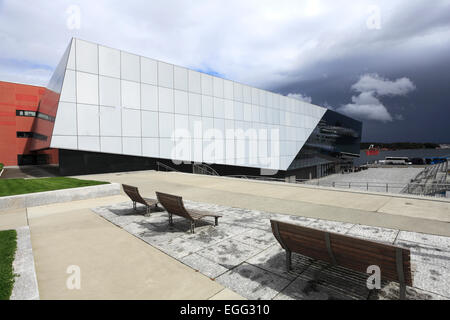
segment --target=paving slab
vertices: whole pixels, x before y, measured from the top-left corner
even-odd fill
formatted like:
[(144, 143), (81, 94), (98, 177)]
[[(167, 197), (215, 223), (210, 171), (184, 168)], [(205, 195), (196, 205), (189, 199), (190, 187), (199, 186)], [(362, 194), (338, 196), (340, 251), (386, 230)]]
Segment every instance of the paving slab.
[[(261, 289), (250, 280), (249, 289), (254, 288), (252, 292), (242, 291), (246, 298), (261, 298), (268, 295), (278, 299), (387, 299), (394, 298), (395, 287), (388, 290), (383, 287), (377, 295), (367, 289), (366, 282), (368, 275), (314, 260), (294, 253), (292, 257), (292, 270), (287, 272), (285, 264), (285, 253), (273, 236), (269, 219), (280, 220), (287, 222), (340, 233), (371, 240), (399, 245), (410, 249), (413, 272), (418, 272), (419, 276), (415, 276), (411, 297), (418, 299), (446, 297), (449, 285), (443, 278), (448, 278), (448, 259), (447, 238), (424, 234), (404, 233), (399, 238), (400, 230), (306, 217), (285, 215), (264, 211), (214, 205), (189, 201), (189, 208), (196, 209), (204, 208), (213, 213), (219, 213), (223, 215), (217, 227), (206, 221), (199, 224), (194, 235), (189, 232), (189, 220), (174, 216), (174, 226), (169, 226), (166, 212), (157, 212), (147, 217), (133, 213), (121, 214), (130, 208), (124, 203), (92, 210), (99, 215), (120, 225), (130, 233), (177, 260), (210, 278), (224, 279), (225, 286), (233, 290), (245, 290), (233, 281), (242, 281), (239, 271), (245, 266), (250, 278), (255, 277), (286, 280), (289, 285), (282, 288), (283, 292), (274, 292), (274, 285), (266, 291)], [(401, 238), (424, 242), (430, 245), (399, 240)], [(105, 213), (110, 209), (115, 209), (113, 214)]]
[(290, 283), (290, 281), (272, 273), (251, 265), (245, 263), (222, 275), (215, 279), (221, 284), (248, 299), (257, 300), (265, 300), (273, 298)]
[(234, 267), (240, 264), (251, 257), (262, 251), (261, 249), (248, 245), (233, 239), (229, 239), (218, 243), (197, 252), (197, 254), (217, 263), (229, 269)]
[(194, 269), (213, 279), (230, 270), (226, 268), (197, 254), (193, 253), (180, 259), (180, 261)]
[(398, 235), (397, 240), (401, 241), (401, 240), (423, 244), (449, 249), (450, 249), (450, 237), (446, 237), (427, 234), (419, 233), (414, 232), (400, 231)]
[(318, 284), (316, 281), (301, 276), (296, 279), (274, 298), (274, 300), (353, 300), (352, 298), (341, 293), (332, 290), (326, 286)]
[(12, 210), (8, 210), (0, 211), (0, 231), (3, 230), (10, 230), (19, 228), (28, 225), (26, 209), (10, 209)]
[(287, 272), (286, 263), (286, 255), (285, 250), (281, 248), (282, 247), (277, 244), (274, 245), (249, 259), (246, 262), (260, 268), (278, 275), (289, 280), (293, 280), (297, 277), (309, 267), (313, 260), (307, 257), (299, 255), (295, 253), (292, 254), (292, 269)]
[(346, 234), (354, 225), (355, 224), (333, 221), (321, 220), (318, 220), (314, 221), (310, 224), (307, 226), (309, 227), (326, 231), (337, 233)]
[(369, 226), (357, 225), (352, 226), (347, 233), (347, 235), (357, 237), (364, 239), (375, 240), (373, 241), (383, 242), (389, 244), (393, 244), (399, 232), (398, 230), (392, 229), (384, 228)]

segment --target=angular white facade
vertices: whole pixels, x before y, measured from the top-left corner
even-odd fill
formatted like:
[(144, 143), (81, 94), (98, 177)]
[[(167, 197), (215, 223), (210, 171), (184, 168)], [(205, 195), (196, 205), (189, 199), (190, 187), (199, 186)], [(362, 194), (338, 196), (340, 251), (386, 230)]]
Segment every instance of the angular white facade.
[[(325, 113), (325, 108), (228, 80), (178, 66), (77, 39), (73, 39), (70, 45), (58, 107), (50, 147), (62, 149), (90, 151), (146, 157), (282, 170), (287, 169)], [(269, 134), (278, 132), (277, 146)], [(241, 142), (245, 147), (243, 152), (237, 149)], [(184, 137), (183, 144), (179, 143), (179, 135)], [(241, 135), (253, 131), (258, 135)], [(211, 152), (211, 145), (216, 146), (215, 152)], [(230, 136), (230, 132), (238, 133)]]

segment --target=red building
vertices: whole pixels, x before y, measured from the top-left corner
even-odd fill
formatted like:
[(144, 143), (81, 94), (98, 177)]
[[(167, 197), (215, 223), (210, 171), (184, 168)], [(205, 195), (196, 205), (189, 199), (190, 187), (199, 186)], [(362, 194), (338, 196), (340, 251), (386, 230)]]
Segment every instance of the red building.
[(7, 166), (37, 164), (58, 164), (58, 149), (50, 149), (37, 152), (30, 151), (31, 143), (31, 139), (33, 136), (33, 125), (36, 118), (39, 102), (46, 89), (42, 87), (0, 81), (0, 162)]

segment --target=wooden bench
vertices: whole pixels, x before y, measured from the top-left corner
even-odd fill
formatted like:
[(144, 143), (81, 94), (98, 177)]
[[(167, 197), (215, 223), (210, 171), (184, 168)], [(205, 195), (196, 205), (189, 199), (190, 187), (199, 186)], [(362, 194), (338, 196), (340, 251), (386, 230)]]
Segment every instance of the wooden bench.
[(173, 215), (177, 215), (190, 220), (191, 224), (191, 233), (195, 233), (195, 222), (206, 217), (215, 217), (215, 226), (219, 225), (218, 224), (218, 219), (222, 216), (208, 212), (196, 210), (187, 210), (183, 203), (182, 197), (164, 193), (156, 192), (157, 198), (159, 202), (167, 211), (169, 215), (169, 224), (173, 226)]
[(410, 250), (390, 245), (324, 231), (286, 223), (277, 221), (271, 220), (272, 231), (275, 237), (286, 252), (286, 266), (289, 271), (291, 268), (291, 256), (293, 252), (359, 272), (366, 273), (368, 267), (374, 265), (380, 268), (382, 280), (394, 281), (400, 283), (400, 299), (405, 299), (406, 293), (406, 286), (412, 286), (412, 279), (410, 259)]
[(157, 208), (158, 201), (156, 199), (148, 198), (143, 198), (140, 194), (137, 187), (132, 186), (124, 184), (122, 184), (123, 189), (124, 191), (133, 202), (133, 209), (136, 210), (136, 203), (138, 203), (142, 204), (146, 206), (146, 214), (150, 214), (150, 210), (153, 208)]

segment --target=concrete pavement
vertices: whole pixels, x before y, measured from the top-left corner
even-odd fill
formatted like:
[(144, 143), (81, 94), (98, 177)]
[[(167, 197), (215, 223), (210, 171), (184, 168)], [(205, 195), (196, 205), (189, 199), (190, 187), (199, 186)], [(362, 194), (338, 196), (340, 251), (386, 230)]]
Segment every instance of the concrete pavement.
[[(0, 213), (0, 226), (5, 229), (16, 228), (27, 224), (27, 215), (30, 230), (40, 297), (42, 299), (211, 299), (242, 299), (242, 297), (221, 285), (117, 227), (93, 213), (89, 208), (126, 201), (123, 195), (28, 208), (28, 214), (24, 209)], [(71, 274), (67, 273), (69, 265), (80, 267), (81, 275), (80, 289), (69, 289), (66, 284)]]
[(422, 198), (418, 197), (344, 190), (273, 182), (269, 182), (170, 172), (141, 171), (136, 172), (88, 175), (81, 176), (85, 179), (91, 179), (130, 184), (139, 187), (142, 194), (148, 197), (154, 197), (154, 191), (161, 191), (180, 195), (190, 200), (249, 209), (280, 213), (345, 222), (446, 236), (450, 236), (450, 201), (445, 199)]

